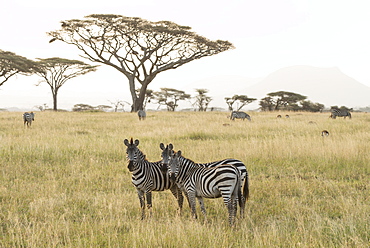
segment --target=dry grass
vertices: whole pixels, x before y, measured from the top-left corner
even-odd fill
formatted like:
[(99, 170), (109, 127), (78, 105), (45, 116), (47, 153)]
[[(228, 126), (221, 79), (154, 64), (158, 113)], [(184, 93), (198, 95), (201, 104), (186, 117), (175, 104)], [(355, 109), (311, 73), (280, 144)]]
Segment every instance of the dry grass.
[[(0, 115), (0, 247), (233, 247), (369, 247), (370, 243), (370, 129), (370, 115), (361, 113), (354, 113), (352, 120), (328, 119), (328, 114), (290, 113), (290, 119), (277, 119), (275, 113), (251, 113), (252, 122), (227, 119), (228, 113), (166, 113), (148, 113), (147, 120), (139, 122), (137, 115), (129, 113), (66, 113), (38, 112), (30, 129), (23, 128), (22, 113), (2, 113)], [(251, 198), (247, 206), (246, 219), (238, 219), (235, 229), (228, 226), (226, 208), (220, 199), (204, 201), (208, 212), (207, 220), (202, 216), (197, 220), (190, 219), (190, 211), (187, 207), (182, 216), (177, 216), (176, 201), (169, 192), (155, 192), (153, 198), (153, 217), (141, 221), (139, 203), (127, 169), (123, 139), (131, 137), (139, 139), (141, 149), (152, 162), (160, 160), (159, 142), (171, 143), (186, 156), (198, 162), (208, 162), (228, 157), (243, 160), (247, 166), (251, 182)], [(321, 137), (323, 128), (331, 132), (328, 138)]]

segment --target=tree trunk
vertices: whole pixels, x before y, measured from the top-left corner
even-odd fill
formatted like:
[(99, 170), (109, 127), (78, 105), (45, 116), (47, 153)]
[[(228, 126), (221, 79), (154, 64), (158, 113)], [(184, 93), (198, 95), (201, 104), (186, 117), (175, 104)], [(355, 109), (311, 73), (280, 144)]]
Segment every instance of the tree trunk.
[(55, 91), (56, 92), (52, 92), (53, 98), (53, 110), (56, 111), (57, 111), (57, 92)]

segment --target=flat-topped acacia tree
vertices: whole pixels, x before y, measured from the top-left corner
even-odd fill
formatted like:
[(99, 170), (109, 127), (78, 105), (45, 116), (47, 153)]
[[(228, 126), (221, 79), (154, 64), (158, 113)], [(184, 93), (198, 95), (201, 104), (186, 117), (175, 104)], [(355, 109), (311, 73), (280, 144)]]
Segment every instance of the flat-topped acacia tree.
[(97, 69), (98, 65), (90, 65), (78, 60), (71, 60), (63, 58), (54, 57), (52, 58), (40, 59), (36, 62), (38, 67), (38, 71), (34, 73), (44, 79), (39, 83), (45, 82), (49, 85), (52, 93), (53, 99), (53, 110), (57, 112), (57, 97), (59, 89), (69, 80), (81, 75), (98, 70)]
[(28, 59), (22, 56), (20, 56), (12, 52), (0, 50), (0, 86), (1, 86), (6, 82), (13, 76), (17, 74), (30, 75), (32, 75), (36, 70), (37, 72), (37, 66), (34, 61)]
[[(116, 69), (127, 77), (132, 98), (132, 111), (137, 111), (142, 109), (146, 91), (148, 86), (159, 73), (176, 68), (187, 63), (200, 58), (217, 54), (234, 48), (230, 42), (220, 40), (212, 41), (191, 31), (191, 28), (187, 26), (182, 26), (169, 21), (163, 21), (153, 22), (136, 17), (127, 17), (119, 15), (105, 14), (93, 14), (80, 21), (76, 19), (63, 21), (60, 30), (49, 32), (48, 35), (53, 37), (50, 42), (58, 40), (75, 46), (82, 52), (81, 56), (91, 61), (105, 64), (111, 66)], [(137, 94), (135, 91), (136, 87), (141, 89)]]

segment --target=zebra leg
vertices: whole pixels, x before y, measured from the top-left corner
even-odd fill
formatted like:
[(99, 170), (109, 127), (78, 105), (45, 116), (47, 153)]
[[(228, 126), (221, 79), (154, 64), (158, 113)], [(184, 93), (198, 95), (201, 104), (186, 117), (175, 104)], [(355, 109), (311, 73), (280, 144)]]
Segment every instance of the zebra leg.
[(179, 207), (178, 211), (180, 215), (181, 215), (183, 204), (184, 198), (182, 194), (182, 191), (177, 187), (173, 187), (170, 189), (172, 194), (174, 195), (177, 200)]
[(138, 195), (140, 203), (140, 206), (142, 211), (141, 218), (142, 220), (145, 219), (145, 201), (144, 192), (140, 190), (138, 190)]
[(232, 226), (234, 225), (236, 216), (237, 208), (237, 203), (236, 205), (237, 198), (234, 196), (230, 196), (232, 197), (228, 199), (224, 199), (226, 204), (225, 204), (228, 210), (229, 216), (229, 225)]
[(151, 191), (150, 191), (146, 193), (147, 206), (149, 213), (150, 218), (152, 215), (152, 195)]
[(196, 206), (196, 202), (195, 198), (196, 198), (194, 193), (190, 193), (190, 195), (188, 192), (188, 199), (189, 203), (192, 213), (193, 218), (196, 219), (197, 219)]
[(197, 198), (201, 208), (201, 211), (206, 218), (206, 211), (203, 199), (202, 197), (198, 196)]

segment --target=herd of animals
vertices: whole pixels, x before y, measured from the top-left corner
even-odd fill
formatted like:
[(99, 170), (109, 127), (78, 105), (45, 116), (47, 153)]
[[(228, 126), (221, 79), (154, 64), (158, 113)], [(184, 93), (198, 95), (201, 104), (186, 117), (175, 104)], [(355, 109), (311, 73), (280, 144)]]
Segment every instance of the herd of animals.
[[(213, 162), (200, 164), (182, 156), (181, 151), (174, 152), (172, 143), (166, 146), (162, 143), (160, 145), (162, 160), (157, 162), (149, 162), (143, 152), (138, 148), (139, 140), (134, 141), (131, 137), (130, 141), (125, 139), (127, 157), (129, 161), (128, 168), (132, 175), (132, 183), (136, 187), (142, 211), (141, 218), (145, 219), (145, 207), (151, 212), (152, 204), (152, 191), (163, 191), (169, 189), (177, 200), (180, 212), (181, 212), (185, 197), (187, 200), (193, 217), (197, 219), (196, 206), (196, 200), (198, 200), (202, 214), (206, 214), (203, 198), (209, 198), (213, 199), (222, 197), (229, 214), (228, 221), (230, 225), (234, 225), (238, 207), (239, 205), (241, 218), (243, 218), (245, 206), (249, 196), (249, 182), (247, 169), (245, 165), (242, 161), (235, 159), (225, 159)], [(239, 119), (252, 121), (250, 115), (242, 111), (232, 111), (230, 118), (232, 120)], [(337, 109), (331, 111), (330, 118), (336, 119), (336, 117), (352, 118), (350, 112)], [(33, 112), (23, 114), (24, 125), (30, 128), (35, 116)], [(143, 109), (138, 112), (139, 120), (145, 120), (147, 114)], [(320, 136), (325, 137), (329, 136), (328, 130), (323, 130)], [(279, 114), (276, 118), (283, 118)], [(289, 114), (284, 117), (289, 118)]]

